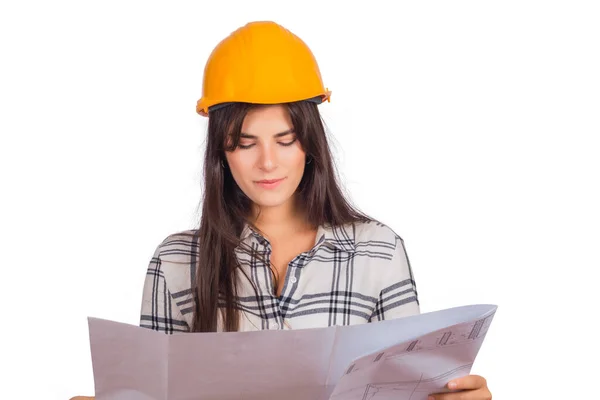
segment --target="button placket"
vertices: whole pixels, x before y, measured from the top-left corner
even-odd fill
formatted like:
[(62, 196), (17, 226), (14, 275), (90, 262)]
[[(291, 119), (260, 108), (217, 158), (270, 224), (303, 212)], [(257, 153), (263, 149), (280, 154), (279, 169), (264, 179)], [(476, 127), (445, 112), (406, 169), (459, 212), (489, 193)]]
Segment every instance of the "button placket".
[[(269, 289), (268, 293), (270, 294), (271, 298), (271, 312), (267, 313), (271, 316), (267, 321), (266, 328), (270, 330), (277, 330), (281, 329), (281, 325), (277, 321), (281, 320), (281, 309), (279, 304), (274, 294), (274, 288), (272, 278), (269, 273), (265, 283)], [(271, 258), (272, 250), (270, 242), (259, 235), (256, 236), (259, 244), (263, 246), (263, 253), (265, 260), (266, 264), (263, 264), (263, 267), (270, 271), (269, 265)]]

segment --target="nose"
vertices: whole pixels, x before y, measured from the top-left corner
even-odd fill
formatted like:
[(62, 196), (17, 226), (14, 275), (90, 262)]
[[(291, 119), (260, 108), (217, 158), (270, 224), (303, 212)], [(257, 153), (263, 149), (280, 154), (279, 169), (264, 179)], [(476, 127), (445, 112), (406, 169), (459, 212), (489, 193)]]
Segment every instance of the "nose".
[(270, 144), (265, 145), (261, 147), (258, 163), (259, 163), (259, 168), (264, 171), (268, 172), (272, 171), (277, 168), (277, 159), (276, 152), (274, 146)]

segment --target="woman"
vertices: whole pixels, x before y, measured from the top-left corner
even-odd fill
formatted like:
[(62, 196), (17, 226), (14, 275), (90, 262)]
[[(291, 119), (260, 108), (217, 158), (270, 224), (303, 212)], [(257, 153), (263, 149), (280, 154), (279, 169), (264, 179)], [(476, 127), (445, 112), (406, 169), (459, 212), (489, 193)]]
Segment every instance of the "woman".
[[(393, 230), (355, 210), (345, 199), (336, 179), (330, 151), (318, 107), (331, 93), (323, 87), (319, 69), (309, 48), (294, 34), (273, 22), (255, 22), (238, 29), (216, 47), (206, 64), (202, 97), (197, 103), (197, 112), (208, 117), (208, 133), (204, 164), (205, 189), (200, 228), (171, 234), (158, 246), (150, 262), (144, 286), (140, 323), (143, 327), (168, 333), (179, 332), (241, 331), (264, 329), (296, 329), (357, 324), (419, 314), (419, 305), (415, 282), (402, 240)], [(491, 399), (484, 377), (472, 375), (449, 383), (450, 389), (462, 389), (460, 393), (432, 394), (435, 399)]]

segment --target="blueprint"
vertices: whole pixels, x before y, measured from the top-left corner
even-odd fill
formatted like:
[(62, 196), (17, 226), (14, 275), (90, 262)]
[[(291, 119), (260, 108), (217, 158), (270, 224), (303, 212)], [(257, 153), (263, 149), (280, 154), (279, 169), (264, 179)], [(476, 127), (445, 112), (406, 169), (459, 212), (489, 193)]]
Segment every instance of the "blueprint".
[(378, 399), (411, 400), (426, 399), (431, 392), (446, 392), (445, 385), (451, 380), (468, 374), (491, 322), (493, 313), (476, 320), (445, 328), (402, 343), (358, 359), (351, 363), (336, 385), (331, 400), (355, 400)]
[(219, 333), (185, 333), (169, 335), (132, 325), (92, 317), (88, 318), (96, 400), (136, 400), (247, 399), (284, 398), (290, 400), (361, 400), (366, 399), (425, 400), (430, 393), (447, 391), (444, 387), (451, 379), (469, 374), (497, 309), (496, 305), (468, 305), (402, 318), (359, 325), (309, 329)]

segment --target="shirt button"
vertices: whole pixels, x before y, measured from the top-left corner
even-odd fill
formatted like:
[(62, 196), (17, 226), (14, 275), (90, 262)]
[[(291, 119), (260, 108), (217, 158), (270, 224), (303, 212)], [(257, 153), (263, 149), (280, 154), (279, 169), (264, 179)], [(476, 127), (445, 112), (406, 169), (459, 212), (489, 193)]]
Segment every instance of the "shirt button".
[(273, 330), (275, 330), (279, 329), (279, 325), (278, 323), (275, 323), (271, 324), (270, 328)]
[(295, 277), (291, 277), (290, 280), (291, 283), (295, 283), (297, 282), (297, 278)]

